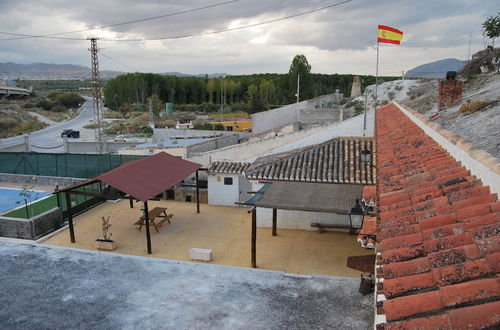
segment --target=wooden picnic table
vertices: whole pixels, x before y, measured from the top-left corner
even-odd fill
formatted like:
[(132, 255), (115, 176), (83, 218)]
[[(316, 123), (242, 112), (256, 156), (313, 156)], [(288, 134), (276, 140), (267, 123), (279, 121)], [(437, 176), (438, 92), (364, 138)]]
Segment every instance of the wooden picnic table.
[[(166, 212), (167, 208), (160, 207), (156, 207), (154, 208), (148, 212), (149, 224), (149, 225), (154, 227), (157, 232), (159, 232), (159, 228), (165, 220), (169, 222), (167, 223), (171, 223), (170, 220), (173, 216), (173, 214), (168, 214), (167, 216)], [(138, 225), (139, 226), (138, 230), (140, 231), (143, 225), (145, 225), (145, 219), (144, 215), (142, 216), (141, 216), (139, 220), (134, 223), (134, 225)], [(159, 221), (156, 220), (159, 218)]]

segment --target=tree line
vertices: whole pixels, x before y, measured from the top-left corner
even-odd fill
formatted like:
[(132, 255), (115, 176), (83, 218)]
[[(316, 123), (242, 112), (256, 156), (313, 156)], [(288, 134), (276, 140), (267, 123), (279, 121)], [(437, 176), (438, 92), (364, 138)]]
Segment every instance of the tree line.
[[(112, 109), (123, 112), (148, 110), (146, 104), (151, 100), (155, 113), (164, 108), (164, 102), (174, 103), (176, 110), (183, 110), (209, 112), (217, 112), (220, 108), (220, 104), (224, 103), (224, 108), (233, 111), (244, 111), (248, 113), (253, 113), (296, 102), (297, 76), (300, 75), (300, 100), (308, 99), (321, 95), (332, 93), (338, 88), (345, 96), (350, 96), (353, 74), (315, 74), (310, 72), (311, 68), (304, 55), (297, 55), (293, 60), (288, 74), (267, 73), (263, 74), (235, 75), (214, 78), (204, 77), (181, 77), (147, 73), (131, 73), (119, 76), (108, 81), (104, 89), (104, 94), (106, 106)], [(362, 82), (362, 88), (375, 83), (375, 76), (361, 76)], [(388, 81), (398, 77), (387, 77)]]

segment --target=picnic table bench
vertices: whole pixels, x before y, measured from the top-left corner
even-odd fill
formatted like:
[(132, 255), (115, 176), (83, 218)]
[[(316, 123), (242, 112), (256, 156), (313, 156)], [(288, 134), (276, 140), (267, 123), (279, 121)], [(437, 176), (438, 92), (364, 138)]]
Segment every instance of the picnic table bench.
[[(159, 228), (165, 220), (169, 222), (167, 223), (171, 223), (170, 219), (171, 220), (173, 216), (173, 214), (166, 214), (166, 212), (167, 208), (160, 207), (156, 207), (149, 211), (148, 213), (148, 217), (150, 226), (153, 226), (157, 232), (159, 232)], [(139, 220), (134, 223), (134, 225), (138, 225), (139, 226), (138, 230), (140, 231), (143, 225), (145, 225), (145, 219), (144, 215), (142, 216), (141, 216)]]

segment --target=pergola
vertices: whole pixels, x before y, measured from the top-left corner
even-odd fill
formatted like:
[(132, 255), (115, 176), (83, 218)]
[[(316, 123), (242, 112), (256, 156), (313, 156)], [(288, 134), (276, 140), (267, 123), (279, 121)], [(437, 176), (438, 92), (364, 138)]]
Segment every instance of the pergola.
[[(358, 198), (362, 196), (363, 185), (355, 184), (336, 184), (314, 183), (290, 182), (266, 182), (263, 187), (258, 190), (251, 199), (241, 204), (253, 206), (248, 212), (252, 214), (251, 257), (252, 268), (256, 268), (256, 259), (257, 207), (268, 208), (272, 208), (272, 235), (277, 237), (277, 209), (344, 214), (348, 214)], [(335, 226), (339, 228), (350, 228), (351, 226), (347, 224)]]
[[(133, 199), (139, 200), (144, 203), (144, 212), (148, 254), (152, 254), (148, 210), (148, 201), (183, 180), (190, 175), (196, 172), (196, 188), (197, 212), (200, 213), (199, 197), (198, 172), (202, 166), (196, 163), (184, 160), (180, 158), (163, 152), (154, 155), (126, 163), (112, 170), (78, 184), (59, 189), (54, 193), (65, 193), (66, 198), (70, 239), (73, 244), (76, 240), (74, 230), (70, 194), (100, 197), (108, 199), (112, 199), (121, 198), (130, 200), (130, 207), (133, 207)], [(103, 182), (116, 189), (127, 194), (127, 196), (120, 196), (116, 194), (105, 194), (99, 193), (78, 191), (77, 189), (91, 184)]]

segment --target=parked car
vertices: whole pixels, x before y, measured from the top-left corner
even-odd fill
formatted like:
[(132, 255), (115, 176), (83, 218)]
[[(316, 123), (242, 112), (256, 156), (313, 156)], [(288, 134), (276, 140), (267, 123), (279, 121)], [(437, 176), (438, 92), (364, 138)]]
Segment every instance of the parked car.
[(117, 135), (114, 139), (115, 142), (127, 142), (127, 140), (124, 135)]
[(62, 131), (61, 136), (62, 137), (67, 136), (69, 138), (79, 138), (80, 136), (80, 131), (78, 131), (71, 129), (66, 129)]

